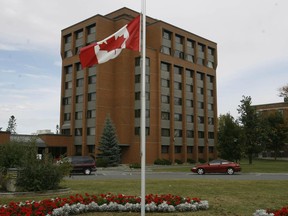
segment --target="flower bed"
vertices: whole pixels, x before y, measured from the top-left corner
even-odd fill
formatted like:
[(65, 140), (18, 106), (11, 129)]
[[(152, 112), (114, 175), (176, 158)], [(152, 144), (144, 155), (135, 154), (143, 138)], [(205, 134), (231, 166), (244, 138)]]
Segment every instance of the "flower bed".
[(288, 206), (284, 207), (279, 210), (265, 210), (261, 209), (256, 211), (253, 215), (254, 216), (288, 216)]
[[(10, 202), (9, 204), (0, 206), (0, 215), (32, 215), (45, 216), (70, 215), (74, 215), (86, 212), (105, 212), (103, 211), (115, 212), (119, 211), (124, 212), (139, 212), (141, 209), (141, 198), (136, 196), (116, 195), (110, 194), (90, 195), (86, 193), (84, 197), (78, 194), (65, 198), (48, 199), (37, 202), (33, 201), (19, 202)], [(169, 194), (167, 195), (155, 195), (151, 194), (146, 196), (146, 203), (145, 208), (147, 212), (157, 212), (192, 211), (205, 210), (209, 208), (208, 201), (202, 201), (197, 198), (181, 197)]]

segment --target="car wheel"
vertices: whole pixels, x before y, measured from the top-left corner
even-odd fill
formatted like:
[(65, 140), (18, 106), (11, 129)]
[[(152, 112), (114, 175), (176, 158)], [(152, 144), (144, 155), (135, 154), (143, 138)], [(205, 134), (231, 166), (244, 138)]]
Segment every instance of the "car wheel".
[(199, 175), (203, 175), (205, 172), (203, 168), (199, 168), (198, 167), (197, 172)]
[(232, 168), (228, 168), (227, 170), (227, 174), (231, 175), (234, 174), (234, 169)]
[(84, 174), (86, 175), (90, 175), (91, 174), (91, 170), (88, 168), (86, 169), (84, 169)]

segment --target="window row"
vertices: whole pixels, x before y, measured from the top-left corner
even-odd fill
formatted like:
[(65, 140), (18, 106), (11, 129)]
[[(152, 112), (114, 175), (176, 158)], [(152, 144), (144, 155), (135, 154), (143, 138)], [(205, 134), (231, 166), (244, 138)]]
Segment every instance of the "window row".
[[(72, 103), (72, 97), (63, 97), (62, 100), (62, 105), (71, 105)], [(96, 92), (91, 92), (93, 93), (88, 93), (88, 101), (96, 101)], [(83, 94), (79, 95), (76, 95), (75, 98), (76, 103), (83, 103), (84, 99), (84, 98)]]
[[(89, 136), (94, 136), (96, 135), (95, 131), (96, 133), (95, 127), (87, 127), (86, 131), (86, 135)], [(81, 128), (75, 128), (74, 133), (75, 136), (82, 136), (83, 134), (83, 129)]]
[[(161, 153), (166, 154), (168, 154), (170, 150), (171, 147), (168, 145), (162, 145), (161, 148)], [(174, 153), (182, 153), (183, 146), (174, 146)], [(189, 153), (193, 153), (194, 146), (187, 146), (187, 151), (188, 155)], [(203, 146), (198, 146), (198, 153), (204, 153), (204, 151), (205, 147)], [(210, 153), (214, 153), (214, 146), (209, 146), (208, 148), (208, 152)]]
[[(168, 128), (162, 128), (161, 131), (161, 136), (164, 137), (170, 137), (171, 133), (170, 129)], [(173, 138), (179, 137), (183, 137), (183, 130), (179, 129), (174, 129)], [(192, 130), (186, 130), (186, 137), (189, 138), (194, 138), (194, 131)], [(198, 131), (198, 138), (204, 138), (205, 134), (204, 131)], [(214, 139), (214, 132), (208, 132), (208, 138), (210, 139)]]
[[(180, 75), (184, 74), (184, 70), (185, 71), (186, 77), (193, 78), (195, 73), (195, 71), (190, 69), (181, 67), (182, 66), (173, 65), (173, 71), (174, 75)], [(161, 63), (160, 68), (161, 66), (161, 71), (166, 72), (171, 72), (172, 66), (170, 63), (162, 62)], [(196, 74), (197, 81), (198, 80), (204, 81), (205, 74), (202, 72), (197, 71)], [(207, 74), (207, 82), (209, 83), (213, 83), (214, 81), (214, 76)]]
[[(97, 117), (96, 116), (96, 110), (94, 109), (92, 110), (87, 110), (86, 114), (86, 118), (88, 119)], [(83, 111), (79, 111), (75, 112), (75, 120), (79, 120), (83, 119)], [(70, 121), (71, 119), (71, 113), (69, 112), (65, 113), (64, 114), (64, 121)]]
[[(84, 85), (84, 78), (78, 78), (80, 79), (76, 79), (76, 87), (83, 87)], [(95, 84), (96, 82), (96, 75), (91, 75), (93, 76), (89, 76), (88, 79), (88, 84)], [(65, 83), (65, 87), (66, 91), (68, 89), (72, 89), (72, 81), (66, 81)]]

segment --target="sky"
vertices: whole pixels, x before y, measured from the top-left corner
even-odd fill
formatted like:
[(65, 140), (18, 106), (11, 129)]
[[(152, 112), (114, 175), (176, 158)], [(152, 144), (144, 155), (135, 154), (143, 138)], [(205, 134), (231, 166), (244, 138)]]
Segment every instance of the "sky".
[[(217, 83), (218, 115), (230, 113), (235, 118), (239, 117), (237, 109), (243, 96), (250, 96), (252, 100), (252, 105), (282, 102), (278, 89), (288, 83), (288, 0), (200, 0), (180, 0), (176, 1), (158, 0), (146, 0), (146, 15), (171, 24), (217, 43), (218, 51)], [(16, 133), (21, 134), (31, 134), (39, 130), (47, 130), (56, 131), (56, 125), (59, 124), (60, 106), (61, 58), (60, 51), (61, 30), (97, 14), (105, 15), (123, 7), (127, 7), (140, 12), (141, 8), (141, 0), (84, 0), (80, 1), (72, 0), (0, 0), (0, 127), (5, 132), (11, 115), (15, 115), (17, 124)]]

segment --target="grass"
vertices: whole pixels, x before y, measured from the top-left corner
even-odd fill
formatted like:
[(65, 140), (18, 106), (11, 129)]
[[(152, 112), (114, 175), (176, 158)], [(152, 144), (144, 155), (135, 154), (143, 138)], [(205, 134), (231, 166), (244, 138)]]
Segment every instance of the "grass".
[[(205, 211), (180, 213), (182, 212), (173, 213), (169, 213), (169, 216), (186, 216), (190, 215), (197, 216), (251, 216), (258, 209), (264, 209), (268, 208), (277, 209), (288, 205), (288, 194), (286, 191), (288, 184), (288, 180), (269, 181), (271, 180), (254, 181), (242, 180), (228, 181), (216, 179), (212, 180), (200, 180), (192, 179), (184, 180), (168, 179), (166, 180), (146, 180), (146, 194), (152, 193), (155, 194), (171, 194), (183, 196), (196, 197), (209, 201), (209, 210)], [(140, 180), (69, 180), (63, 181), (62, 186), (71, 188), (70, 194), (58, 195), (64, 197), (78, 193), (84, 195), (85, 193), (94, 194), (106, 193), (110, 192), (115, 194), (138, 195), (140, 196), (141, 184)], [(258, 171), (266, 173), (272, 170), (275, 172), (287, 172), (288, 161), (253, 161), (252, 166), (241, 162), (241, 166), (249, 172), (254, 172)], [(56, 197), (57, 193), (52, 196), (34, 196), (0, 197), (0, 203), (4, 204), (11, 201), (40, 200), (46, 198)], [(115, 213), (104, 212), (96, 214), (102, 216), (124, 216), (128, 215), (133, 216), (139, 215), (139, 213)], [(162, 213), (147, 213), (146, 215), (160, 216), (167, 215)], [(187, 166), (176, 166), (166, 167), (166, 171), (173, 167), (181, 167), (187, 170)], [(95, 213), (88, 213), (81, 216), (90, 216), (95, 215)]]
[[(239, 162), (242, 169), (241, 173), (288, 173), (288, 160), (268, 160), (254, 159), (250, 165), (247, 160), (242, 160)], [(190, 169), (195, 165), (193, 164), (187, 165), (186, 163), (186, 165), (182, 165), (162, 166), (155, 166), (151, 168), (153, 171), (160, 172), (166, 171), (173, 172), (190, 172)]]

